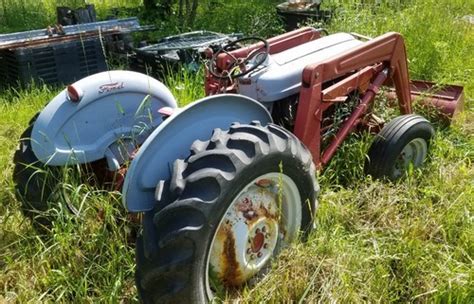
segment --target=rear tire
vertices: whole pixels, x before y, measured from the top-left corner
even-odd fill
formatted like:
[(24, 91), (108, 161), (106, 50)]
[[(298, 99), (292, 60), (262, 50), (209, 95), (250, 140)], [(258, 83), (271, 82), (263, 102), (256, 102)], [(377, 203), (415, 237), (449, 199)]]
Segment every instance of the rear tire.
[(38, 114), (37, 114), (30, 120), (30, 124), (20, 137), (19, 144), (19, 149), (15, 151), (13, 160), (14, 164), (13, 177), (17, 198), (21, 203), (22, 212), (33, 220), (35, 224), (41, 227), (49, 226), (50, 222), (43, 214), (49, 207), (48, 202), (57, 191), (57, 180), (61, 178), (61, 173), (59, 168), (48, 166), (39, 161), (32, 150), (31, 141), (31, 133)]
[[(57, 207), (60, 203), (64, 203), (66, 208), (73, 214), (78, 216), (79, 212), (76, 207), (70, 203), (64, 189), (64, 174), (67, 167), (53, 166), (46, 165), (37, 158), (33, 151), (31, 143), (31, 134), (39, 112), (30, 120), (28, 128), (24, 131), (19, 140), (19, 147), (15, 152), (13, 159), (14, 165), (13, 176), (13, 180), (15, 184), (15, 193), (17, 198), (21, 203), (21, 209), (24, 215), (30, 218), (39, 232), (47, 232), (47, 228), (51, 228), (51, 219), (48, 215), (48, 210), (52, 207)], [(81, 174), (81, 182), (86, 183), (93, 184), (102, 189), (107, 186), (106, 182), (110, 178), (100, 172), (106, 172), (115, 178), (115, 172), (112, 174), (105, 170), (106, 164), (105, 158), (97, 161), (83, 165), (80, 172), (72, 170), (67, 171), (72, 174)], [(100, 173), (97, 175), (95, 169)]]
[[(316, 208), (316, 198), (319, 188), (315, 180), (315, 170), (310, 153), (293, 134), (275, 125), (261, 126), (258, 122), (248, 126), (235, 124), (227, 131), (215, 130), (210, 141), (197, 141), (192, 144), (190, 156), (184, 160), (175, 160), (169, 193), (169, 204), (163, 208), (145, 214), (143, 224), (143, 234), (137, 241), (137, 262), (136, 281), (139, 294), (144, 303), (202, 303), (210, 301), (214, 295), (210, 285), (209, 268), (217, 265), (217, 279), (223, 288), (247, 283), (251, 279), (258, 278), (268, 267), (270, 258), (278, 253), (287, 241), (294, 241), (301, 230), (304, 238), (311, 229)], [(241, 254), (253, 254), (256, 267), (254, 272), (241, 272), (249, 270), (238, 262), (241, 244), (251, 247)], [(243, 207), (241, 197), (251, 198), (259, 195), (263, 193), (260, 200), (248, 201), (243, 210), (232, 207)], [(278, 201), (278, 217), (272, 217), (271, 206)], [(223, 261), (223, 268), (216, 261), (215, 253), (222, 249), (222, 254), (217, 261)], [(247, 228), (240, 233), (232, 234), (236, 226)], [(281, 229), (295, 226), (296, 234)], [(276, 229), (264, 229), (258, 225), (268, 224)], [(289, 197), (300, 198), (297, 202), (289, 201)], [(264, 206), (263, 198), (269, 198), (269, 204)], [(286, 214), (292, 218), (284, 220)], [(222, 236), (224, 230), (230, 233)]]
[(375, 138), (368, 152), (368, 158), (365, 164), (365, 169), (366, 173), (371, 175), (375, 178), (387, 178), (393, 181), (402, 177), (410, 166), (416, 168), (420, 167), (426, 158), (428, 152), (430, 141), (434, 134), (434, 130), (429, 121), (421, 116), (414, 114), (408, 114), (397, 117), (388, 123)]

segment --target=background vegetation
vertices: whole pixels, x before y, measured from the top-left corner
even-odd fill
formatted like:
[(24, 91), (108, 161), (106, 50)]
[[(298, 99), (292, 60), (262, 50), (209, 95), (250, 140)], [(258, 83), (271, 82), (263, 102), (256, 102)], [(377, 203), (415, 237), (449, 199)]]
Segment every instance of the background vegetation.
[[(474, 14), (474, 2), (457, 0), (383, 1), (378, 6), (372, 1), (325, 1), (324, 6), (337, 8), (337, 15), (327, 27), (331, 31), (353, 31), (374, 37), (387, 31), (399, 31), (406, 37), (411, 76), (415, 78), (465, 85), (466, 111), (452, 127), (446, 129), (438, 125), (429, 160), (423, 169), (411, 172), (408, 177), (397, 183), (374, 181), (363, 175), (363, 161), (371, 138), (355, 136), (348, 140), (328, 168), (319, 178), (322, 188), (316, 222), (317, 228), (306, 244), (297, 244), (285, 252), (275, 264), (271, 273), (255, 286), (223, 295), (221, 300), (239, 299), (243, 302), (399, 302), (472, 303), (474, 299), (474, 122), (472, 103), (474, 92), (474, 26), (461, 18), (465, 15)], [(49, 212), (54, 221), (52, 229), (47, 236), (40, 236), (20, 211), (11, 177), (12, 161), (18, 138), (32, 116), (44, 106), (60, 89), (37, 84), (27, 89), (10, 89), (0, 93), (0, 302), (12, 303), (37, 302), (137, 302), (134, 278), (134, 247), (129, 241), (130, 231), (119, 193), (100, 191), (72, 182), (65, 184), (70, 200), (82, 206), (80, 218), (71, 216), (61, 202)], [(200, 1), (193, 28), (268, 36), (282, 32), (273, 6), (280, 1), (209, 1)], [(55, 22), (55, 5), (80, 5), (84, 1), (24, 0), (0, 0), (0, 32), (42, 28)], [(123, 15), (137, 12), (144, 21), (158, 25), (157, 36), (192, 29), (182, 25), (175, 14), (165, 20), (155, 17), (142, 10), (140, 0), (97, 0), (88, 2), (95, 3), (100, 17), (107, 17), (110, 7), (125, 7)], [(202, 96), (202, 75), (183, 74), (168, 78), (166, 82), (183, 105)], [(388, 111), (382, 111), (387, 117), (395, 114)]]

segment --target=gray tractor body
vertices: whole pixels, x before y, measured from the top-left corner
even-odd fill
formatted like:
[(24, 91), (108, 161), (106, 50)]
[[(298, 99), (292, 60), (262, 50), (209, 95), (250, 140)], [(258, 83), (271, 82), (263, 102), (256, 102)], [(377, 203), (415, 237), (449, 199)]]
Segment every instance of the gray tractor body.
[(156, 127), (162, 123), (162, 116), (157, 112), (161, 107), (177, 108), (177, 104), (171, 92), (160, 82), (143, 74), (125, 71), (112, 71), (97, 74), (87, 77), (77, 82), (72, 85), (81, 97), (79, 101), (74, 102), (70, 98), (66, 89), (57, 95), (45, 108), (38, 117), (33, 128), (32, 137), (32, 148), (37, 158), (48, 165), (61, 166), (68, 164), (83, 164), (104, 158), (108, 160), (110, 170), (116, 170), (118, 165), (124, 162), (127, 154), (122, 148), (136, 144), (140, 145)]
[(240, 95), (224, 94), (204, 98), (176, 111), (147, 138), (128, 169), (123, 189), (123, 203), (130, 212), (140, 212), (152, 210), (156, 202), (160, 201), (165, 181), (170, 179), (174, 161), (178, 159), (185, 159), (190, 153), (190, 148), (195, 140), (207, 141), (215, 128), (228, 129), (233, 122), (247, 124), (254, 120), (259, 120), (263, 125), (273, 122), (270, 113), (259, 103), (249, 98)]
[[(110, 170), (118, 170), (129, 158), (133, 149), (140, 147), (128, 169), (123, 189), (123, 203), (130, 212), (142, 212), (152, 210), (156, 201), (160, 199), (163, 182), (170, 179), (174, 160), (186, 158), (190, 153), (189, 148), (195, 140), (207, 140), (215, 128), (228, 129), (233, 122), (246, 123), (257, 120), (263, 124), (272, 123), (270, 111), (274, 102), (299, 93), (301, 85), (301, 76), (304, 68), (309, 64), (324, 60), (348, 50), (362, 43), (350, 34), (339, 33), (318, 39), (276, 54), (269, 55), (265, 63), (256, 70), (240, 79), (237, 89), (240, 95), (225, 94), (204, 98), (181, 109), (177, 109), (177, 104), (171, 93), (161, 82), (142, 74), (123, 71), (115, 71), (100, 73), (83, 79), (72, 85), (82, 98), (76, 102), (72, 101), (66, 89), (53, 99), (40, 114), (34, 126), (32, 135), (33, 151), (39, 160), (49, 165), (60, 166), (71, 164), (82, 164), (105, 158)], [(169, 115), (160, 114), (159, 110), (166, 108), (173, 114)]]

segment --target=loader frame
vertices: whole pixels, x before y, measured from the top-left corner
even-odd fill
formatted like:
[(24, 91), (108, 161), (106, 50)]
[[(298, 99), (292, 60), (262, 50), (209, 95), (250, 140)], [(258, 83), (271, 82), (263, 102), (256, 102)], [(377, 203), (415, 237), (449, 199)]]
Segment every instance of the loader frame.
[[(324, 167), (331, 159), (346, 137), (359, 126), (368, 124), (367, 114), (371, 112), (375, 97), (383, 85), (392, 86), (394, 89), (389, 96), (396, 97), (401, 114), (412, 114), (412, 101), (423, 94), (425, 104), (432, 104), (447, 116), (452, 117), (462, 106), (463, 102), (462, 87), (451, 86), (443, 89), (452, 93), (447, 96), (441, 94), (433, 95), (431, 90), (435, 87), (433, 83), (416, 81), (414, 85), (410, 83), (404, 39), (399, 33), (391, 32), (368, 41), (346, 52), (326, 60), (308, 65), (303, 71), (294, 131), (295, 135), (308, 147), (318, 168)], [(358, 93), (360, 97), (360, 102), (346, 119), (331, 140), (322, 147), (322, 122), (327, 110), (337, 103), (347, 102), (350, 94)], [(269, 54), (275, 54), (310, 41), (321, 38), (322, 30), (307, 27), (272, 38), (268, 40), (270, 46)], [(207, 70), (205, 88), (207, 95), (237, 91), (238, 82), (231, 79), (216, 79)], [(259, 43), (224, 54), (219, 55), (216, 62), (218, 69), (223, 70), (232, 63), (233, 58), (243, 58), (253, 50), (260, 48)], [(358, 38), (364, 37), (354, 34)]]

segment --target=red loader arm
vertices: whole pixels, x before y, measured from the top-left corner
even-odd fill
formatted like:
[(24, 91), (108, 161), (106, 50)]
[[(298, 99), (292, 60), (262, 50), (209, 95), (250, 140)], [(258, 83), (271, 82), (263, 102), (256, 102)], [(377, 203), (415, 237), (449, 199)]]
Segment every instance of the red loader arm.
[[(325, 61), (308, 65), (303, 72), (302, 85), (294, 133), (311, 150), (314, 160), (318, 166), (326, 164), (333, 155), (338, 147), (349, 133), (359, 124), (368, 107), (372, 104), (373, 100), (381, 85), (385, 83), (390, 76), (395, 86), (401, 113), (406, 114), (411, 113), (411, 97), (405, 47), (403, 37), (397, 33), (387, 33), (349, 51)], [(358, 107), (345, 122), (332, 142), (321, 157), (321, 124), (324, 110), (334, 103), (345, 101), (340, 98), (345, 96), (357, 89), (363, 96)], [(351, 75), (341, 80), (323, 91), (323, 84), (347, 75)]]

